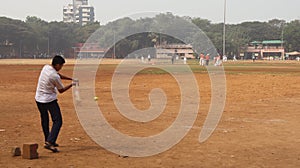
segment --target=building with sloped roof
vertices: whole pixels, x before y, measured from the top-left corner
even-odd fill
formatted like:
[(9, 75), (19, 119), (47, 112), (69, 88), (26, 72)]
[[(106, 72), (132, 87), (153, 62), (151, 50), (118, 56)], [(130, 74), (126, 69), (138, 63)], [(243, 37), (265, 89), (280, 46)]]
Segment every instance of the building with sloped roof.
[(156, 57), (159, 58), (169, 58), (175, 55), (179, 58), (183, 59), (184, 57), (188, 59), (193, 59), (195, 58), (193, 48), (193, 46), (189, 44), (166, 44), (164, 45), (157, 45), (155, 46), (156, 50)]
[(242, 58), (243, 59), (252, 59), (253, 55), (254, 57), (255, 55), (256, 59), (283, 59), (284, 57), (285, 50), (283, 46), (283, 44), (284, 42), (280, 40), (266, 40), (264, 41), (254, 41), (252, 42), (243, 49), (240, 55)]

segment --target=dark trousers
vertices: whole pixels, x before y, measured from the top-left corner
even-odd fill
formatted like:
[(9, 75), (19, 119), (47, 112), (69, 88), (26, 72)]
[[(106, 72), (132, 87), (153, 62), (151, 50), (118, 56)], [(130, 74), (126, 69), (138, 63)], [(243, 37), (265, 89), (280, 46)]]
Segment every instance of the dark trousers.
[[(37, 106), (40, 112), (41, 122), (42, 127), (45, 139), (45, 141), (49, 142), (53, 144), (56, 143), (56, 142), (60, 129), (62, 125), (62, 117), (59, 105), (58, 106), (57, 100), (55, 100), (53, 101), (48, 103), (44, 103), (36, 102), (37, 104)], [(50, 112), (51, 118), (53, 123), (52, 126), (51, 131), (49, 131), (49, 117), (48, 112)]]
[(206, 60), (206, 64), (208, 67), (209, 63), (209, 60)]

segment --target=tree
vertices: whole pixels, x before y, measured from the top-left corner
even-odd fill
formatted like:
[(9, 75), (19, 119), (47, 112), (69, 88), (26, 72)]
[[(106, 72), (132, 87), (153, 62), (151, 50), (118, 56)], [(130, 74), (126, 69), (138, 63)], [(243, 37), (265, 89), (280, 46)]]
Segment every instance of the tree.
[(300, 20), (296, 20), (287, 24), (284, 28), (284, 36), (283, 36), (285, 43), (285, 45), (288, 51), (292, 51), (297, 50), (295, 51), (300, 51), (300, 28), (299, 30), (300, 24)]
[(192, 21), (192, 23), (199, 27), (202, 31), (207, 32), (211, 31), (210, 30), (211, 25), (211, 21), (210, 21), (206, 19), (197, 18), (193, 18)]
[(239, 26), (243, 27), (246, 32), (250, 38), (250, 41), (255, 41), (272, 40), (276, 40), (281, 39), (281, 30), (280, 25), (278, 26), (277, 20), (271, 20), (269, 23), (265, 22), (257, 22), (259, 21), (251, 22), (245, 22), (240, 24)]
[(242, 27), (234, 25), (229, 25), (231, 26), (228, 26), (226, 34), (226, 49), (227, 55), (237, 55), (240, 53), (240, 49), (243, 45), (244, 46), (250, 42), (250, 38), (248, 34), (247, 34), (245, 29)]
[(1, 17), (0, 20), (0, 43), (3, 43), (4, 41), (8, 41), (12, 43), (12, 47), (15, 52), (14, 51), (14, 56), (24, 57), (24, 53), (28, 52), (33, 49), (33, 45), (35, 40), (34, 35), (32, 28), (22, 21), (10, 19), (9, 18)]
[[(135, 20), (125, 17), (101, 26), (99, 22), (92, 23), (82, 26), (74, 23), (52, 22), (47, 22), (35, 16), (28, 16), (25, 22), (4, 17), (0, 17), (0, 44), (12, 44), (8, 55), (30, 57), (37, 54), (44, 53), (48, 53), (48, 46), (51, 53), (67, 53), (77, 43), (85, 43), (86, 41), (101, 44), (101, 48), (110, 48), (109, 52), (112, 52), (113, 43), (116, 42), (116, 51), (119, 57), (125, 57), (130, 53), (143, 48), (152, 47), (156, 44), (164, 42), (169, 44), (174, 43), (193, 42), (193, 46), (202, 50), (197, 52), (208, 52), (213, 44), (221, 54), (223, 47), (223, 23), (212, 23), (208, 19), (175, 16), (171, 13), (161, 13), (152, 18), (142, 18)], [(252, 41), (274, 40), (284, 38), (285, 46), (288, 51), (296, 50), (300, 51), (300, 25), (299, 20), (292, 21), (288, 23), (285, 20), (273, 19), (266, 22), (245, 22), (238, 24), (226, 25), (226, 54), (237, 54), (242, 46)], [(212, 43), (208, 40), (201, 41), (201, 39), (206, 39), (207, 34)], [(189, 26), (188, 23), (192, 23), (197, 26)], [(0, 47), (0, 54), (5, 53)], [(197, 29), (200, 28), (203, 33)], [(113, 40), (116, 36), (116, 41)], [(8, 50), (5, 50), (6, 55)]]

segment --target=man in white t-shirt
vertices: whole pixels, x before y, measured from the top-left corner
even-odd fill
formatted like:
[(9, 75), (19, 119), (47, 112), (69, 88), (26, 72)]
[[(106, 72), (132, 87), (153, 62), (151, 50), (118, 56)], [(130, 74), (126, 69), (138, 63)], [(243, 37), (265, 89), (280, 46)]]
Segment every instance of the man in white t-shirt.
[[(54, 152), (58, 152), (58, 145), (56, 142), (60, 129), (62, 125), (62, 117), (61, 113), (60, 108), (57, 102), (57, 92), (62, 93), (66, 91), (77, 83), (73, 82), (66, 86), (63, 85), (61, 79), (69, 80), (73, 80), (73, 79), (62, 75), (57, 72), (64, 66), (65, 60), (62, 56), (57, 55), (52, 58), (52, 65), (45, 65), (42, 70), (39, 77), (35, 98), (40, 114), (41, 119), (41, 123), (44, 135), (45, 140), (45, 144), (44, 148), (45, 148)], [(49, 117), (48, 112), (50, 112), (51, 118), (53, 122), (52, 127), (50, 132), (49, 130)]]

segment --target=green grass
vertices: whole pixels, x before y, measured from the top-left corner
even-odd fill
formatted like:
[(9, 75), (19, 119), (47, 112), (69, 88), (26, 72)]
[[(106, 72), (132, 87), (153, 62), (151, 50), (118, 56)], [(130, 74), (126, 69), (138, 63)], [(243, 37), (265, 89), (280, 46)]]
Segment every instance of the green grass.
[(158, 75), (163, 74), (168, 74), (168, 72), (162, 69), (156, 68), (146, 68), (148, 69), (144, 69), (138, 72), (138, 74), (154, 74)]
[[(268, 74), (283, 75), (288, 74), (295, 75), (299, 74), (300, 76), (300, 64), (286, 64), (280, 63), (282, 64), (260, 63), (248, 63), (238, 62), (240, 63), (228, 64), (224, 64), (224, 70), (226, 74)], [(203, 66), (201, 66), (195, 61), (188, 61), (190, 69), (193, 73), (201, 73), (203, 74), (208, 73), (207, 68)], [(154, 67), (152, 68), (146, 68), (137, 73), (140, 74), (154, 74), (158, 75), (163, 74), (168, 74), (168, 72), (162, 69)], [(99, 69), (101, 71), (111, 71), (113, 72), (117, 66), (115, 63), (115, 65), (109, 64), (111, 65), (101, 65)], [(184, 72), (188, 73), (191, 71), (184, 69), (180, 69), (180, 66), (171, 65), (168, 67), (171, 71), (174, 70), (178, 72), (184, 73)], [(172, 70), (172, 66), (175, 68), (173, 69)]]
[[(251, 74), (255, 75), (260, 74), (285, 75), (300, 76), (300, 64), (296, 62), (288, 62), (290, 63), (280, 62), (259, 61), (255, 62), (247, 61), (242, 61), (234, 62), (230, 61), (223, 64), (225, 74), (237, 75), (244, 74)], [(188, 60), (187, 62), (190, 69), (189, 71), (184, 68), (181, 69), (181, 66), (175, 65), (166, 65), (170, 71), (174, 71), (182, 73), (190, 73), (190, 70), (194, 73), (207, 74), (208, 72), (206, 67), (199, 65), (198, 60)], [(154, 75), (169, 74), (166, 70), (158, 68), (154, 65), (153, 67), (146, 68), (138, 72), (138, 74), (156, 74)], [(116, 64), (100, 64), (98, 67), (98, 71), (108, 72), (113, 74), (118, 65)], [(41, 70), (42, 66), (36, 66), (30, 67), (26, 66), (25, 71), (37, 71)], [(73, 70), (73, 66), (64, 66), (62, 70)]]

